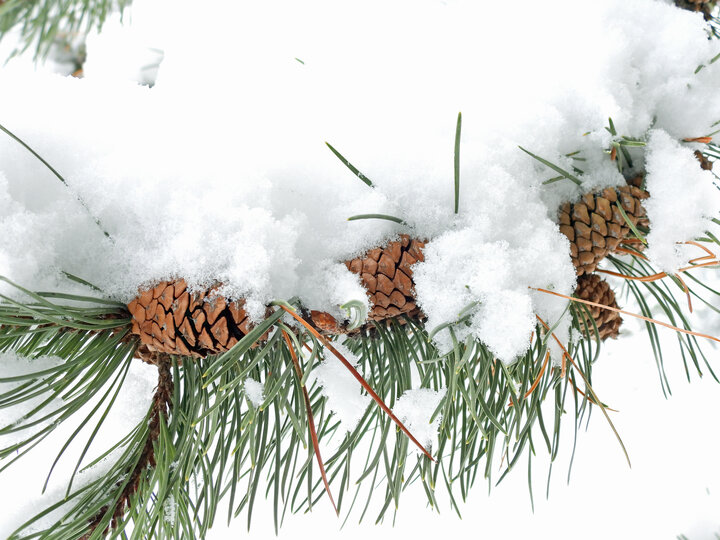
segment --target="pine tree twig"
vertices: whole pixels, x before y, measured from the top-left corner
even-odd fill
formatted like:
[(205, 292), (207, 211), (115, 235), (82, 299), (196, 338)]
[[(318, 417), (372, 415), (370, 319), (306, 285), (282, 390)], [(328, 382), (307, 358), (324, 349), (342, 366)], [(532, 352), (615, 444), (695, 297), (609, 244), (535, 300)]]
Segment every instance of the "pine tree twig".
[[(138, 461), (129, 475), (129, 479), (115, 505), (110, 523), (103, 532), (103, 536), (108, 534), (111, 527), (114, 531), (119, 525), (127, 509), (131, 504), (131, 498), (138, 490), (143, 473), (149, 467), (153, 468), (156, 464), (155, 460), (154, 445), (159, 436), (161, 419), (167, 420), (169, 413), (172, 409), (172, 398), (174, 387), (171, 371), (171, 362), (170, 355), (163, 353), (151, 353), (156, 355), (153, 362), (158, 366), (158, 383), (153, 398), (151, 407), (146, 440)], [(109, 509), (106, 505), (98, 512), (89, 525), (89, 531), (78, 540), (88, 540), (103, 521)]]

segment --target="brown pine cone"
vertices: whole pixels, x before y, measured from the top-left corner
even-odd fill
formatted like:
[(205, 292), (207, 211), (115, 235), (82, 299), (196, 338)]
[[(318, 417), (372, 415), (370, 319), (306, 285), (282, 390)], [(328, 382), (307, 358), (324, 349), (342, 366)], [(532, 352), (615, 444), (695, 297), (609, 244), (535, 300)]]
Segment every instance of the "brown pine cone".
[(559, 215), (560, 231), (567, 236), (571, 244), (571, 256), (578, 276), (593, 273), (601, 260), (614, 250), (631, 231), (617, 206), (619, 202), (630, 220), (635, 225), (646, 223), (646, 213), (641, 202), (650, 196), (647, 192), (633, 185), (629, 185), (615, 188), (607, 188), (598, 192), (587, 193), (577, 203), (566, 203), (560, 208)]
[[(595, 274), (587, 274), (579, 277), (575, 293), (575, 297), (585, 300), (611, 307), (618, 308), (614, 293), (607, 282)], [(579, 308), (580, 304), (590, 312), (602, 340), (618, 337), (622, 319), (618, 312), (590, 305), (577, 303)], [(585, 333), (592, 335), (594, 331), (592, 324), (587, 317), (586, 310), (581, 308), (578, 311), (581, 329)]]
[(152, 288), (144, 290), (127, 306), (132, 316), (132, 332), (139, 335), (142, 343), (151, 352), (157, 352), (202, 357), (227, 351), (251, 330), (252, 324), (245, 310), (243, 301), (227, 302), (225, 298), (214, 294), (215, 288), (190, 294), (187, 290), (187, 285), (183, 278), (169, 282), (164, 281)]
[(403, 314), (407, 314), (411, 317), (418, 317), (420, 312), (416, 305), (414, 287), (412, 265), (418, 262), (424, 261), (423, 249), (426, 242), (401, 234), (400, 240), (388, 243), (384, 249), (377, 248), (371, 250), (363, 257), (350, 260), (345, 263), (349, 270), (360, 275), (362, 284), (368, 292), (371, 302), (371, 310), (368, 318), (377, 322)]
[[(370, 250), (363, 256), (344, 262), (349, 270), (360, 275), (361, 281), (369, 296), (371, 309), (367, 319), (378, 322), (394, 319), (401, 323), (405, 320), (399, 317), (404, 314), (417, 320), (425, 317), (417, 306), (415, 299), (412, 264), (424, 261), (423, 249), (426, 242), (401, 234), (399, 240), (390, 242), (383, 248), (377, 248)], [(347, 333), (347, 329), (326, 312), (310, 311), (310, 318), (318, 330), (326, 334), (336, 334)], [(374, 325), (370, 322), (356, 332), (367, 330), (372, 332)]]

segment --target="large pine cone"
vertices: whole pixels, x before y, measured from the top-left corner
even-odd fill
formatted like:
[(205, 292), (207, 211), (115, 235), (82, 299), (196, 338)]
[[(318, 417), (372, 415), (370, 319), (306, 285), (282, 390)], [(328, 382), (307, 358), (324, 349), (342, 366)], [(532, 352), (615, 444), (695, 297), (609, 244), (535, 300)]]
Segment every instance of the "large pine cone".
[[(582, 275), (578, 280), (575, 296), (578, 298), (618, 309), (614, 293), (607, 282), (595, 274)], [(586, 304), (582, 304), (590, 313), (597, 327), (601, 340), (618, 337), (620, 327), (622, 323), (622, 318), (618, 312)], [(587, 333), (592, 334), (594, 330), (584, 309), (578, 309), (581, 329)]]
[(157, 352), (202, 357), (227, 351), (251, 330), (252, 325), (245, 310), (243, 301), (228, 302), (222, 297), (214, 294), (214, 289), (193, 293), (188, 293), (186, 281), (181, 279), (169, 282), (164, 281), (152, 288), (144, 290), (127, 306), (132, 316), (132, 332), (139, 335), (142, 342), (150, 352)]
[(577, 203), (566, 203), (560, 208), (559, 215), (560, 231), (567, 236), (571, 244), (571, 256), (578, 276), (594, 272), (600, 261), (617, 248), (621, 241), (630, 233), (630, 229), (616, 205), (619, 202), (633, 225), (646, 225), (646, 213), (641, 201), (649, 197), (647, 192), (633, 185), (628, 185), (615, 188), (607, 188), (598, 192), (587, 193)]

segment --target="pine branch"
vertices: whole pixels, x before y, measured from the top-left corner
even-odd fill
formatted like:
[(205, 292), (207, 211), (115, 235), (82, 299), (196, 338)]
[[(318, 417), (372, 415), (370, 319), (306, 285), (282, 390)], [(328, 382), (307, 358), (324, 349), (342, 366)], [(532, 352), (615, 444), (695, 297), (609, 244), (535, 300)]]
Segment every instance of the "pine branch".
[[(437, 488), (443, 484), (450, 506), (456, 513), (479, 477), (497, 485), (522, 459), (531, 471), (533, 456), (544, 446), (553, 461), (560, 452), (559, 435), (563, 418), (572, 417), (574, 433), (594, 405), (606, 408), (591, 389), (592, 367), (600, 352), (599, 330), (584, 306), (569, 304), (575, 330), (583, 336), (566, 347), (567, 365), (559, 369), (549, 366), (549, 346), (557, 320), (536, 327), (529, 351), (509, 366), (496, 361), (486, 346), (471, 339), (456, 343), (448, 354), (439, 354), (421, 323), (410, 318), (360, 329), (343, 342), (359, 360), (357, 371), (390, 410), (405, 391), (417, 387), (447, 390), (433, 416), (442, 416), (437, 446), (428, 450), (437, 463), (425, 456), (411, 454), (407, 435), (393, 429), (391, 419), (378, 407), (368, 406), (353, 431), (345, 435), (319, 388), (307, 378), (330, 347), (312, 325), (295, 329), (291, 340), (296, 351), (310, 351), (298, 380), (291, 357), (293, 352), (277, 330), (263, 343), (253, 346), (271, 327), (278, 326), (283, 310), (278, 310), (226, 353), (205, 358), (178, 358), (171, 378), (168, 357), (127, 341), (127, 313), (98, 299), (86, 299), (83, 309), (56, 304), (54, 295), (27, 292), (28, 302), (0, 304), (0, 348), (44, 354), (78, 342), (80, 354), (68, 357), (68, 364), (47, 374), (57, 377), (57, 392), (68, 392), (64, 372), (76, 378), (91, 368), (98, 388), (117, 371), (118, 386), (133, 353), (159, 366), (159, 383), (146, 421), (113, 447), (124, 452), (108, 475), (68, 495), (73, 507), (43, 534), (96, 540), (106, 534), (115, 538), (128, 529), (137, 537), (159, 535), (203, 538), (214, 522), (221, 501), (227, 503), (228, 520), (246, 511), (249, 526), (255, 503), (263, 490), (273, 501), (274, 520), (278, 528), (286, 512), (306, 511), (327, 495), (325, 480), (316, 473), (306, 403), (312, 411), (318, 443), (333, 450), (324, 463), (326, 483), (337, 496), (337, 508), (347, 519), (359, 504), (362, 519), (367, 515), (372, 500), (379, 495), (378, 521), (399, 504), (403, 492), (414, 485), (423, 490), (432, 509), (444, 502)], [(264, 403), (250, 404), (242, 385), (249, 376), (265, 384)], [(0, 397), (0, 407), (47, 387), (47, 378)], [(662, 283), (642, 283), (664, 299), (674, 314), (679, 307)], [(452, 333), (469, 322), (461, 317), (441, 329)], [(632, 267), (649, 276), (653, 271), (640, 259)], [(684, 336), (686, 351), (694, 351), (694, 336)], [(502, 461), (500, 478), (493, 478), (498, 458)], [(91, 328), (63, 328), (61, 321)], [(554, 407), (542, 411), (545, 399), (553, 399)], [(352, 459), (361, 447), (364, 464)], [(70, 391), (85, 398), (81, 385)], [(170, 517), (165, 510), (167, 503), (174, 509)], [(102, 365), (108, 354), (114, 363)], [(25, 532), (35, 518), (20, 528)], [(105, 320), (113, 312), (117, 320)]]
[(115, 12), (122, 12), (131, 4), (130, 0), (5, 0), (0, 5), (0, 39), (14, 29), (20, 31), (20, 45), (13, 51), (12, 57), (33, 47), (35, 60), (42, 59), (47, 56), (59, 35), (80, 33), (85, 34), (93, 29), (100, 30), (109, 16)]

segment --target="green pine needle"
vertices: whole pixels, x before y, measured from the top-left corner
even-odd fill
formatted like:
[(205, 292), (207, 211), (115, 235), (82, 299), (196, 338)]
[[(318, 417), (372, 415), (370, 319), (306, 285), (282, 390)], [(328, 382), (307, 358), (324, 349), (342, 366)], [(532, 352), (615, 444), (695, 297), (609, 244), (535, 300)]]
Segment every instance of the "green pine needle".
[(30, 49), (34, 49), (34, 60), (45, 59), (62, 35), (86, 34), (93, 29), (100, 31), (109, 16), (116, 12), (122, 13), (132, 0), (67, 0), (61, 3), (57, 0), (5, 0), (0, 7), (0, 38), (8, 34), (14, 29), (18, 30), (21, 44), (13, 51), (11, 57)]
[[(553, 170), (558, 173), (564, 178), (570, 180), (577, 185), (581, 185), (582, 183), (580, 179), (576, 176), (568, 172), (556, 165), (538, 156), (527, 150), (521, 146), (518, 146), (521, 150), (540, 162)], [(557, 181), (557, 179), (551, 179), (549, 180), (542, 183), (547, 184)]]
[(325, 143), (328, 147), (339, 160), (355, 175), (363, 182), (370, 187), (375, 187), (369, 178), (368, 178), (353, 165), (333, 147), (330, 143), (327, 142)]
[[(173, 360), (173, 408), (162, 422), (154, 448), (155, 468), (144, 468), (137, 489), (113, 537), (124, 529), (136, 537), (204, 537), (222, 511), (230, 519), (245, 513), (249, 524), (260, 496), (272, 499), (274, 525), (280, 527), (287, 512), (303, 512), (328, 501), (309, 442), (302, 387), (307, 389), (321, 445), (329, 450), (324, 463), (331, 488), (346, 521), (352, 515), (366, 520), (372, 499), (379, 503), (371, 519), (380, 521), (391, 514), (408, 488), (421, 489), (432, 508), (437, 508), (441, 490), (455, 512), (479, 478), (495, 485), (525, 461), (530, 475), (533, 457), (544, 448), (553, 461), (559, 453), (562, 422), (576, 433), (594, 405), (598, 405), (627, 453), (591, 383), (593, 365), (600, 353), (599, 331), (582, 304), (568, 304), (574, 330), (582, 337), (568, 344), (568, 374), (564, 379), (546, 363), (551, 332), (537, 326), (530, 349), (508, 366), (496, 361), (485, 345), (470, 338), (455, 342), (449, 354), (441, 354), (429, 339), (428, 331), (417, 321), (408, 319), (362, 328), (342, 342), (358, 359), (358, 370), (390, 408), (408, 390), (420, 387), (447, 391), (432, 416), (443, 418), (437, 443), (431, 450), (438, 463), (410, 452), (408, 440), (376, 406), (368, 405), (354, 429), (346, 435), (311, 374), (323, 359), (322, 346), (304, 331), (283, 326), (279, 309), (229, 352), (214, 357)], [(10, 538), (78, 538), (87, 532), (88, 522), (99, 519), (100, 527), (106, 527), (149, 433), (147, 419), (90, 458), (97, 433), (112, 406), (129, 368), (137, 342), (125, 343), (130, 319), (113, 321), (117, 328), (106, 327), (101, 313), (118, 313), (111, 301), (104, 307), (97, 297), (76, 297), (79, 307), (57, 303), (69, 295), (31, 292), (18, 287), (27, 297), (22, 301), (0, 301), (0, 349), (28, 356), (62, 355), (66, 361), (48, 369), (0, 380), (14, 385), (0, 394), (0, 411), (39, 398), (51, 398), (33, 409), (20, 425), (0, 426), (0, 434), (23, 433), (21, 440), (0, 450), (6, 468), (12, 465), (58, 426), (83, 411), (82, 427), (68, 441), (90, 432), (69, 481), (66, 498), (27, 521)], [(670, 280), (654, 282), (627, 281), (645, 316), (652, 317), (654, 309), (662, 310), (674, 325), (689, 327)], [(679, 335), (687, 372), (713, 371), (695, 336)], [(296, 350), (312, 349), (302, 357), (304, 376), (298, 381), (287, 346), (276, 330), (266, 343), (253, 347), (258, 338), (274, 325), (286, 329)], [(620, 273), (637, 277), (653, 275), (656, 271), (639, 255), (630, 262), (609, 256)], [(79, 487), (73, 480), (76, 473), (89, 470), (112, 452), (114, 463), (105, 474)], [(247, 376), (264, 383), (264, 401), (258, 408), (249, 403), (242, 386)], [(664, 390), (668, 390), (656, 328), (647, 323)], [(705, 287), (690, 294), (716, 306), (720, 292)], [(62, 321), (86, 321), (92, 329), (69, 330), (58, 324)], [(477, 304), (468, 304), (458, 315), (457, 324), (473, 314)], [(57, 521), (41, 527), (39, 520), (60, 507)], [(165, 512), (168, 501), (174, 501), (174, 518)], [(59, 396), (65, 397), (59, 409), (49, 406)], [(100, 400), (93, 410), (85, 406), (95, 397)], [(499, 478), (492, 477), (503, 454)], [(65, 446), (61, 445), (57, 460), (65, 459)], [(650, 309), (646, 296), (659, 306)]]
[(454, 213), (458, 215), (459, 207), (460, 177), (460, 143), (462, 119), (462, 115), (459, 111), (457, 119), (455, 138), (454, 153)]
[[(63, 185), (69, 189), (69, 186), (64, 178), (43, 158), (33, 149), (21, 139), (0, 123), (0, 130), (2, 131), (26, 149), (48, 169)], [(87, 212), (107, 239), (113, 240), (109, 233), (105, 230), (99, 219), (93, 216), (89, 208), (83, 199), (79, 195), (75, 194), (75, 197)], [(3, 6), (0, 6), (0, 11)]]
[(405, 221), (399, 218), (393, 216), (382, 214), (360, 214), (347, 218), (348, 221), (362, 220), (369, 219), (379, 219), (391, 221), (403, 225), (408, 225)]

